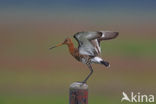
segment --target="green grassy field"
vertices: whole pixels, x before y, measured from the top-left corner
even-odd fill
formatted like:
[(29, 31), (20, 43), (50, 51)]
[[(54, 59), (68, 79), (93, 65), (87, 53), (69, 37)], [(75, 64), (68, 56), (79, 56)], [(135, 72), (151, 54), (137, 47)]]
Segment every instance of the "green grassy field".
[[(37, 95), (33, 96), (32, 95), (28, 96), (1, 96), (0, 103), (3, 104), (69, 104), (68, 97), (69, 96), (49, 96)], [(87, 103), (92, 104), (102, 104), (100, 103), (107, 104), (121, 104), (120, 98), (115, 98), (111, 97), (113, 98), (102, 96), (92, 96), (90, 97), (89, 95), (89, 102)], [(132, 104), (129, 102), (125, 101), (123, 102), (122, 103), (123, 104)], [(146, 103), (140, 103), (143, 104), (148, 104)], [(149, 104), (153, 104), (155, 103), (151, 103)]]
[[(0, 103), (3, 104), (68, 104), (68, 96), (47, 96), (39, 95), (41, 96), (35, 95), (37, 96), (33, 96), (29, 95), (31, 96), (5, 96), (7, 97), (3, 96), (1, 98)], [(120, 102), (116, 100), (118, 99), (115, 100), (116, 99), (112, 99), (114, 100), (110, 99), (99, 96), (95, 96), (97, 97), (90, 97), (89, 104), (101, 104), (101, 102), (106, 103), (112, 104), (116, 103), (117, 104), (121, 104), (116, 102)]]
[[(23, 46), (20, 44), (14, 49), (13, 54), (9, 52), (10, 48), (6, 53), (2, 54), (6, 57), (0, 61), (4, 64), (1, 64), (0, 77), (0, 104), (63, 104), (68, 104), (68, 94), (69, 86), (72, 82), (77, 81), (81, 81), (87, 75), (89, 71), (86, 66), (82, 64), (77, 62), (69, 55), (67, 47), (60, 47), (52, 51), (44, 50), (47, 43), (41, 42), (41, 47), (34, 45), (30, 45), (30, 49), (27, 54), (25, 48), (19, 48)], [(111, 66), (110, 70), (105, 70), (104, 66), (98, 65), (93, 65), (94, 70), (94, 74), (90, 79), (88, 83), (89, 87), (89, 104), (99, 104), (103, 103), (110, 104), (121, 104), (122, 91), (131, 92), (131, 91), (138, 92), (155, 94), (156, 90), (155, 78), (155, 65), (156, 49), (155, 45), (156, 43), (155, 39), (148, 40), (144, 39), (143, 40), (135, 39), (132, 42), (131, 39), (119, 39), (103, 42), (102, 45), (102, 56), (111, 62)], [(25, 44), (22, 44), (26, 47), (29, 47)], [(127, 102), (123, 102), (123, 104), (128, 104)], [(33, 44), (33, 40), (29, 43)], [(15, 41), (15, 44), (18, 44), (17, 41)], [(34, 50), (33, 47), (37, 47)], [(9, 55), (10, 57), (5, 56)]]

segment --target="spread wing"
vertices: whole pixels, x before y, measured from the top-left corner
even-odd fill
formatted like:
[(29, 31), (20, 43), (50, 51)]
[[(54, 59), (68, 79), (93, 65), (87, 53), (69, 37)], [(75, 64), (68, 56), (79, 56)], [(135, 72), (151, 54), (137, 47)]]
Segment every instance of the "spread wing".
[(116, 38), (119, 34), (118, 32), (104, 31), (99, 31), (102, 33), (102, 37), (97, 40), (101, 41), (104, 40), (108, 40)]
[(101, 32), (79, 32), (75, 34), (74, 37), (78, 42), (79, 46), (78, 46), (80, 54), (94, 56), (98, 56), (96, 55), (100, 54), (101, 49), (100, 48), (99, 43), (97, 39), (98, 39), (102, 36)]
[(101, 53), (100, 42), (100, 41), (105, 40), (113, 39), (113, 38), (117, 37), (118, 33), (118, 32), (102, 31), (98, 31), (96, 32), (79, 32), (75, 34), (74, 33), (74, 37), (77, 41), (79, 45), (78, 47), (79, 51), (79, 53), (85, 55), (96, 56), (100, 54)]

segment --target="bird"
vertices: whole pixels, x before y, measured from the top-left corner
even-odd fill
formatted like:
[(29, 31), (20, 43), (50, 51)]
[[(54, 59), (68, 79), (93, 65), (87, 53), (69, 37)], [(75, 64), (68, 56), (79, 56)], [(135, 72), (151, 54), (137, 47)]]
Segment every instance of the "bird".
[(101, 50), (100, 43), (105, 40), (108, 40), (116, 38), (119, 34), (119, 32), (105, 31), (84, 31), (80, 32), (75, 33), (77, 34), (72, 35), (74, 39), (78, 42), (78, 47), (76, 48), (73, 43), (71, 38), (68, 37), (62, 42), (49, 48), (50, 50), (63, 45), (67, 45), (70, 53), (77, 61), (81, 62), (86, 65), (90, 69), (90, 73), (88, 75), (81, 83), (87, 83), (88, 80), (93, 73), (92, 63), (93, 64), (99, 64), (103, 65), (108, 68), (109, 66), (110, 68), (110, 64), (109, 62), (104, 60), (101, 56)]

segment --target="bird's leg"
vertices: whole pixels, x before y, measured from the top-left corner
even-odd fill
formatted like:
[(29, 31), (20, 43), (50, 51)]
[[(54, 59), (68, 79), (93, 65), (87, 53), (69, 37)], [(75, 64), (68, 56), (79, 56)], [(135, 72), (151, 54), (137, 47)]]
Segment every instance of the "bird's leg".
[(90, 69), (90, 73), (89, 74), (82, 83), (86, 83), (90, 76), (92, 75), (93, 71), (91, 64), (87, 64), (88, 68)]

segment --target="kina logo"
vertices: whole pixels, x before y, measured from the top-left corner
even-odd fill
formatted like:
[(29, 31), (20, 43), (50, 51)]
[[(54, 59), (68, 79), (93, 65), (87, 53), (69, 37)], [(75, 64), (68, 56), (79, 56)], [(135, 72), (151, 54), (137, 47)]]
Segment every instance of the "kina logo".
[(121, 100), (121, 102), (125, 101), (132, 102), (147, 102), (151, 103), (154, 102), (154, 95), (150, 95), (142, 94), (139, 92), (136, 94), (135, 95), (132, 91), (131, 94), (131, 96), (128, 96), (124, 91), (122, 94), (123, 96)]

